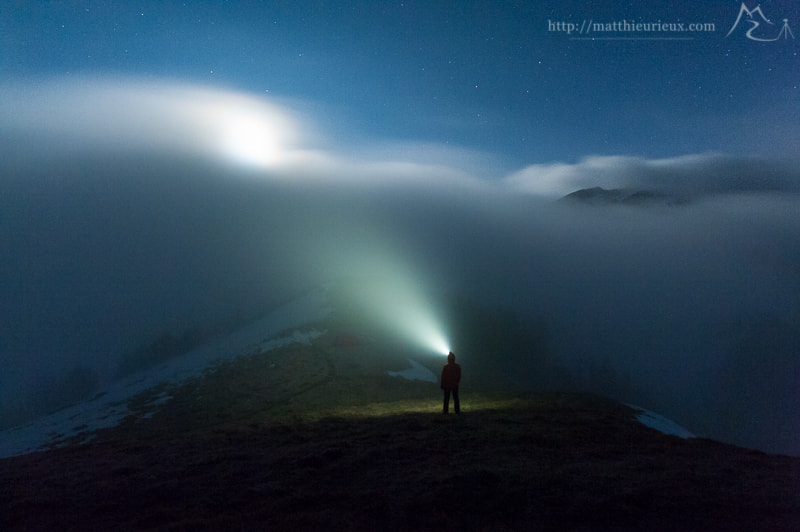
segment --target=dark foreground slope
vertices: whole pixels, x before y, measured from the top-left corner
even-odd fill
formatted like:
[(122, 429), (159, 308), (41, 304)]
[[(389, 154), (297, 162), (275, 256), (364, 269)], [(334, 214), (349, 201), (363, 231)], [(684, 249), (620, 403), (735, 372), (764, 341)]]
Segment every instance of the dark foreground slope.
[(685, 530), (792, 530), (800, 526), (800, 460), (747, 450), (700, 439), (681, 440), (638, 424), (630, 408), (593, 396), (566, 394), (477, 394), (463, 389), (463, 412), (460, 416), (439, 414), (438, 386), (388, 377), (374, 360), (366, 365), (359, 349), (329, 347), (289, 347), (266, 357), (245, 358), (170, 393), (174, 398), (150, 418), (132, 416), (120, 427), (102, 432), (92, 443), (0, 460), (0, 529), (7, 530), (474, 530), (595, 530), (616, 529)]

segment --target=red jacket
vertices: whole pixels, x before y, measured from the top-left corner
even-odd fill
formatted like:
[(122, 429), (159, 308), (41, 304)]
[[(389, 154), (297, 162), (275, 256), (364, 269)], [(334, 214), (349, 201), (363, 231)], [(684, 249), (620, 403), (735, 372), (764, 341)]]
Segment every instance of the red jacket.
[(441, 389), (450, 389), (457, 388), (459, 384), (461, 376), (461, 369), (459, 364), (454, 362), (444, 365), (441, 376)]

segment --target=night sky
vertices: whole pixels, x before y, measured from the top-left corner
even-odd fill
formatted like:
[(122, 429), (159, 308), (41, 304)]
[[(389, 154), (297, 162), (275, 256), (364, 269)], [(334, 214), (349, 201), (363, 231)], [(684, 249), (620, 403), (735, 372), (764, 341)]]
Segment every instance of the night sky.
[[(437, 143), (490, 152), (499, 156), (502, 168), (557, 161), (575, 162), (588, 155), (630, 155), (659, 158), (712, 151), (781, 155), (800, 143), (797, 126), (800, 116), (798, 40), (790, 38), (767, 43), (748, 40), (744, 21), (727, 37), (739, 11), (740, 2), (650, 2), (403, 2), (5, 2), (2, 7), (0, 73), (3, 79), (92, 76), (146, 76), (230, 88), (264, 96), (298, 99), (320, 111), (318, 120), (347, 121), (328, 132), (347, 136)], [(611, 32), (591, 37), (623, 37), (636, 40), (577, 40), (580, 34), (551, 31), (552, 23), (578, 23), (589, 20), (605, 23), (620, 21), (715, 24), (713, 32)], [(762, 25), (765, 36), (777, 35), (783, 17), (791, 23), (800, 17), (800, 7), (794, 2), (762, 2), (763, 11), (777, 26)]]
[[(765, 449), (800, 454), (800, 159), (800, 5), (795, 1), (733, 2), (0, 2), (0, 422), (77, 365), (90, 366), (102, 382), (110, 378), (119, 356), (160, 333), (268, 310), (304, 291), (342, 276), (402, 280), (401, 285), (446, 297), (461, 296), (546, 322), (554, 355), (576, 374), (608, 366), (654, 396), (653, 407), (699, 434)], [(597, 186), (663, 193), (670, 205), (586, 207), (555, 202), (575, 190)], [(451, 337), (453, 350), (468, 355), (470, 349)]]

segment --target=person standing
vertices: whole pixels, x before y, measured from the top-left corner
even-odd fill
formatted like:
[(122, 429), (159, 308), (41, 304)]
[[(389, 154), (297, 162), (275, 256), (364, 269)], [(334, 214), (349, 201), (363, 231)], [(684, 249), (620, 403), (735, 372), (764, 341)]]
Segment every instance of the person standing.
[(449, 414), (449, 403), (451, 392), (454, 400), (454, 409), (456, 414), (460, 414), (460, 405), (458, 391), (461, 375), (461, 369), (460, 365), (455, 363), (455, 354), (449, 351), (448, 358), (448, 363), (443, 368), (441, 376), (441, 387), (444, 393), (443, 414)]

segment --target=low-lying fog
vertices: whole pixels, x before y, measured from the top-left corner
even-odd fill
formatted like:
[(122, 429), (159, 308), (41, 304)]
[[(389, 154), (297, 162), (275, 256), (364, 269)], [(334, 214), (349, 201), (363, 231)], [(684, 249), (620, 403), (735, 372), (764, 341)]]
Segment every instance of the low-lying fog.
[[(537, 387), (571, 384), (655, 408), (698, 434), (767, 450), (800, 454), (800, 210), (796, 164), (721, 154), (692, 154), (658, 161), (623, 155), (535, 165), (513, 172), (493, 170), (494, 156), (428, 144), (367, 141), (350, 146), (314, 126), (314, 117), (297, 102), (268, 102), (228, 91), (154, 82), (84, 81), (1, 88), (0, 109), (0, 412), (6, 423), (79, 368), (100, 381), (111, 378), (122, 354), (160, 335), (254, 316), (312, 287), (338, 279), (403, 277), (440, 303), (462, 299), (545, 325), (548, 352), (573, 378), (545, 384), (536, 374), (517, 376)], [(689, 199), (679, 204), (588, 205), (555, 201), (564, 194), (590, 186), (655, 190)], [(478, 354), (457, 337), (449, 338), (453, 351), (467, 353), (463, 371)], [(378, 304), (391, 310), (391, 294)], [(506, 353), (491, 362), (502, 368)]]

